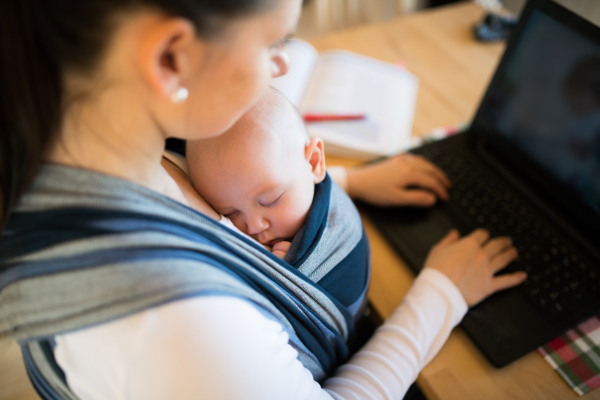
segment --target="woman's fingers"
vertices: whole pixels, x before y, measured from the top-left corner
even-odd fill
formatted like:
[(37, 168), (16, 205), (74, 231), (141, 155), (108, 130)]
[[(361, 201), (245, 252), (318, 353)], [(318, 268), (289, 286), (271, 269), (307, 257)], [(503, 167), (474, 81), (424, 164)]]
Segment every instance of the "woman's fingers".
[(398, 202), (402, 205), (406, 205), (420, 207), (429, 207), (435, 204), (437, 198), (434, 194), (429, 191), (425, 190), (413, 189), (408, 190), (401, 187), (398, 191)]
[(523, 282), (527, 278), (527, 274), (523, 271), (520, 271), (509, 274), (506, 274), (496, 277), (492, 280), (492, 285), (491, 290), (493, 291), (489, 294), (502, 290), (507, 289), (511, 287), (515, 286)]
[(475, 241), (479, 246), (483, 246), (483, 244), (487, 242), (490, 237), (490, 233), (486, 230), (481, 228), (478, 228), (469, 234), (466, 238)]
[(415, 185), (433, 191), (440, 199), (447, 200), (449, 197), (447, 188), (442, 181), (431, 175), (421, 170), (415, 172), (415, 174), (406, 181), (410, 185)]
[[(421, 156), (412, 155), (405, 153), (374, 164), (348, 169), (347, 192), (352, 198), (360, 199), (369, 203), (385, 206), (397, 206), (410, 205), (423, 207), (434, 205), (436, 197), (445, 200), (449, 198), (448, 194), (449, 180), (441, 170)], [(416, 185), (417, 189), (409, 188)]]
[(494, 258), (495, 256), (503, 251), (512, 245), (512, 240), (507, 237), (498, 237), (488, 241), (483, 248), (486, 253), (490, 258)]
[(505, 268), (508, 264), (516, 259), (518, 255), (517, 250), (512, 246), (503, 249), (500, 253), (496, 254), (492, 260), (490, 265), (494, 273), (495, 273)]
[(456, 229), (452, 229), (434, 246), (437, 247), (444, 247), (449, 245), (455, 242), (459, 239), (460, 235), (458, 231)]
[(490, 240), (483, 246), (483, 250), (490, 260), (490, 266), (493, 273), (495, 273), (503, 269), (511, 262), (517, 258), (518, 254), (517, 250), (512, 245), (512, 240), (508, 237), (498, 237)]
[(436, 177), (440, 181), (448, 188), (451, 186), (451, 182), (447, 175), (443, 171), (428, 160), (421, 156), (414, 156), (415, 163), (416, 163), (424, 170), (428, 173)]
[(451, 231), (438, 243), (434, 246), (425, 263), (425, 268), (434, 268), (445, 274), (456, 286), (462, 294), (467, 304), (472, 305), (477, 304), (486, 297), (495, 292), (521, 283), (526, 275), (521, 272), (495, 277), (495, 273), (502, 269), (509, 263), (516, 258), (517, 254), (508, 237), (490, 239), (490, 233), (483, 229), (477, 229), (461, 239), (456, 229)]

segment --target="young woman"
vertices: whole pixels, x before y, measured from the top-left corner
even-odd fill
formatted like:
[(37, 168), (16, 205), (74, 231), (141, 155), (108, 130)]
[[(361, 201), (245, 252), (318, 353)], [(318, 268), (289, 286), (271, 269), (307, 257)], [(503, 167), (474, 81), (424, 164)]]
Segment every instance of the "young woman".
[[(517, 255), (508, 238), (492, 239), (481, 229), (461, 239), (452, 231), (432, 251), (424, 269), (403, 303), (364, 347), (348, 362), (346, 340), (353, 327), (343, 309), (307, 278), (214, 221), (221, 218), (194, 192), (183, 172), (162, 158), (166, 138), (199, 139), (218, 135), (236, 121), (261, 95), (272, 78), (288, 71), (284, 40), (294, 29), (300, 12), (301, 0), (4, 0), (0, 6), (0, 178), (3, 236), (0, 246), (0, 334), (9, 334), (21, 341), (29, 375), (42, 397), (54, 399), (200, 399), (354, 399), (401, 398), (422, 367), (432, 358), (468, 308), (495, 291), (518, 284), (525, 278), (522, 273), (493, 277)], [(348, 193), (379, 204), (433, 204), (432, 191), (442, 198), (447, 197), (445, 176), (419, 157), (399, 157), (373, 167), (348, 171)], [(418, 185), (428, 190), (408, 191), (406, 185)]]

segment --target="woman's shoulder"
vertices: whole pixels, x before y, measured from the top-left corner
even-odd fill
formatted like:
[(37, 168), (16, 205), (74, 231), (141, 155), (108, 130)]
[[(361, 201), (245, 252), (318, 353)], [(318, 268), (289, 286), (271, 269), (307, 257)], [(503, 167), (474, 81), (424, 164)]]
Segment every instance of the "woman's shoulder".
[(186, 174), (189, 175), (189, 173), (185, 157), (175, 152), (167, 150), (166, 149), (163, 153), (163, 158), (167, 159), (169, 161), (174, 164)]
[(220, 216), (202, 197), (194, 188), (189, 178), (186, 164), (184, 158), (176, 153), (165, 151), (163, 157), (161, 164), (172, 180), (175, 186), (165, 186), (167, 193), (162, 193), (183, 203), (215, 220), (219, 220)]

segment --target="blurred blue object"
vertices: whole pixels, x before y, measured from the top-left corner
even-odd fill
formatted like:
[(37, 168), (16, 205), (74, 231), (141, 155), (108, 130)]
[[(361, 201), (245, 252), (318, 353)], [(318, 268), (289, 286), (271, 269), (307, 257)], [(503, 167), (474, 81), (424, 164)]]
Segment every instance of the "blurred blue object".
[(495, 42), (507, 39), (516, 25), (518, 21), (516, 18), (492, 13), (488, 13), (482, 21), (474, 26), (473, 32), (476, 39), (483, 42)]

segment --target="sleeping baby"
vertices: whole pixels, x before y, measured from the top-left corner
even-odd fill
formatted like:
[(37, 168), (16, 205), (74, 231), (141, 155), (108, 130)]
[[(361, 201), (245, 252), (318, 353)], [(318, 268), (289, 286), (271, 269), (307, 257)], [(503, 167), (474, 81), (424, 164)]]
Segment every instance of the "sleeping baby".
[[(322, 287), (355, 314), (364, 302), (369, 274), (369, 248), (359, 215), (350, 199), (326, 174), (323, 141), (318, 138), (310, 139), (300, 115), (286, 97), (271, 87), (255, 106), (224, 134), (201, 142), (188, 142), (186, 154), (189, 175), (195, 189), (217, 212), (230, 219), (237, 228), (262, 244), (272, 248), (272, 253), (298, 269), (310, 279)], [(326, 262), (310, 263), (311, 258)]]

